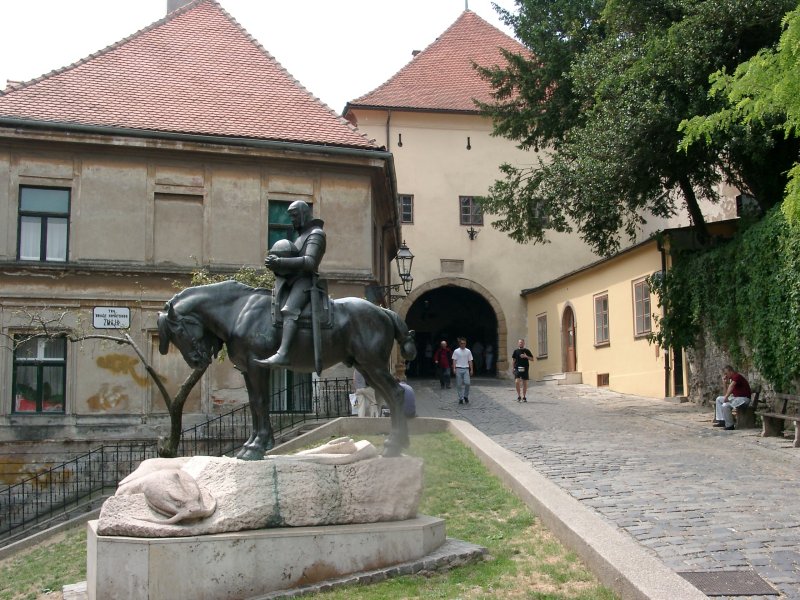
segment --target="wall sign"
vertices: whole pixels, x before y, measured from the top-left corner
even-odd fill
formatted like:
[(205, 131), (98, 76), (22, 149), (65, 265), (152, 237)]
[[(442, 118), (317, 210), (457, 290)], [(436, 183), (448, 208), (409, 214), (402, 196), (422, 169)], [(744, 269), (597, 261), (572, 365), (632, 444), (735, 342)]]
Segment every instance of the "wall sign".
[(117, 307), (94, 307), (93, 312), (93, 324), (95, 329), (124, 329), (130, 327), (130, 309)]

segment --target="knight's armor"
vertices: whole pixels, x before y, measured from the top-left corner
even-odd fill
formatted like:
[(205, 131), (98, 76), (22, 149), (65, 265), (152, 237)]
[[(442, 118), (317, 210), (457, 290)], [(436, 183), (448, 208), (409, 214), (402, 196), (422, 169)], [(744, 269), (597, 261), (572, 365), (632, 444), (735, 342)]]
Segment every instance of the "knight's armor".
[(264, 366), (289, 366), (288, 354), (298, 326), (298, 319), (303, 309), (310, 299), (310, 292), (318, 275), (318, 269), (325, 252), (326, 242), (322, 220), (312, 218), (310, 206), (302, 201), (296, 201), (291, 204), (288, 210), (295, 228), (299, 234), (294, 243), (297, 253), (292, 257), (279, 256), (271, 251), (264, 264), (276, 274), (276, 281), (273, 296), (275, 303), (281, 307), (280, 311), (283, 318), (283, 329), (281, 345), (277, 353), (269, 358), (254, 361)]

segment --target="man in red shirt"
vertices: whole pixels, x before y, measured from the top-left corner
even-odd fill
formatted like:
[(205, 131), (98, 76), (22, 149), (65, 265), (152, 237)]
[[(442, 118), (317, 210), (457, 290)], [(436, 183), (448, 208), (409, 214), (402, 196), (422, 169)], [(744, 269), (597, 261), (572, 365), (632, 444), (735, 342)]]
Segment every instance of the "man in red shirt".
[(740, 374), (734, 371), (731, 365), (726, 365), (723, 369), (723, 384), (726, 388), (724, 394), (716, 398), (716, 407), (714, 427), (723, 427), (727, 430), (734, 430), (735, 428), (732, 412), (734, 408), (746, 407), (750, 403), (751, 390), (748, 381)]
[(446, 341), (442, 340), (433, 357), (433, 361), (439, 371), (439, 374), (441, 389), (450, 388), (451, 381), (450, 377), (451, 373), (451, 363), (452, 353), (448, 347)]

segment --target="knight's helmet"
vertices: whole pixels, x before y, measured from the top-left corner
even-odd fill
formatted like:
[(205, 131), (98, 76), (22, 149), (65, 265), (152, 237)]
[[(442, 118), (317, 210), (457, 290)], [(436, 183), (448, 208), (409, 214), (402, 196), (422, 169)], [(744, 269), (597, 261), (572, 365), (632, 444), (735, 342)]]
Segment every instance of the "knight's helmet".
[(291, 203), (288, 208), (288, 212), (296, 211), (300, 215), (299, 224), (299, 229), (302, 230), (313, 218), (311, 207), (304, 201), (299, 200)]

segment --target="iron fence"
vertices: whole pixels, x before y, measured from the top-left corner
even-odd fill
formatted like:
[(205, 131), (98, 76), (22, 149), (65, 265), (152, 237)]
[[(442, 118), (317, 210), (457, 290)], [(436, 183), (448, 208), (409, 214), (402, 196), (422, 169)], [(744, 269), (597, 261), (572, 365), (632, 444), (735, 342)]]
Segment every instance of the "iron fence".
[[(45, 469), (17, 483), (0, 490), (0, 546), (4, 545), (21, 533), (66, 515), (93, 500), (113, 492), (119, 481), (135, 470), (144, 459), (158, 457), (157, 443), (152, 442), (106, 444), (54, 467)], [(286, 388), (276, 390), (271, 397), (271, 422), (276, 436), (303, 423), (350, 415), (351, 379), (325, 379), (313, 381), (309, 378)], [(221, 456), (230, 454), (247, 440), (252, 430), (252, 419), (249, 406), (245, 405), (213, 418), (204, 423), (183, 430), (178, 452), (181, 457), (198, 455)]]

